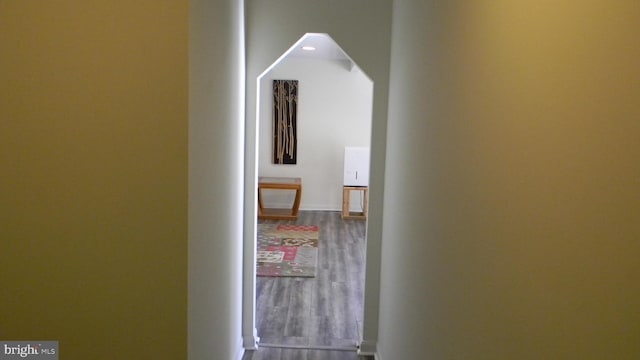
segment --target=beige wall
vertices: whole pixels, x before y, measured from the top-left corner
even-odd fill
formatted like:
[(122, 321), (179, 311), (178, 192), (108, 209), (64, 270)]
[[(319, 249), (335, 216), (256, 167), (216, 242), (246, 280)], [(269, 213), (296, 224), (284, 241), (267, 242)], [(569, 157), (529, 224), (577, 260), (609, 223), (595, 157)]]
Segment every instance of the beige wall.
[(187, 241), (188, 1), (89, 2), (54, 0), (50, 1), (0, 1), (0, 169), (0, 339), (59, 340), (61, 359), (104, 359), (125, 358), (186, 359), (187, 344)]
[(380, 359), (637, 359), (640, 355), (640, 285), (640, 140), (640, 66), (640, 3), (633, 1), (595, 1), (541, 2), (493, 1), (459, 2), (399, 0), (395, 2), (394, 15), (385, 197), (379, 345)]

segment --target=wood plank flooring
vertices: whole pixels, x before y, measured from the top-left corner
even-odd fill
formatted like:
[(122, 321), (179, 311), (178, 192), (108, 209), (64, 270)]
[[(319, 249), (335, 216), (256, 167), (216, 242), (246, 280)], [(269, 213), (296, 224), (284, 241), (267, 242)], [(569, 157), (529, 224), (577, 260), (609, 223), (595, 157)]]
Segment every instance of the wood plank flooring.
[[(319, 225), (318, 263), (317, 274), (314, 278), (280, 277), (258, 277), (256, 283), (256, 325), (262, 346), (257, 352), (247, 352), (242, 360), (273, 360), (296, 359), (305, 360), (324, 359), (347, 360), (365, 359), (356, 355), (355, 349), (361, 338), (364, 294), (365, 234), (365, 220), (342, 220), (339, 211), (300, 211), (297, 220), (260, 220), (259, 223)], [(304, 349), (271, 348), (271, 346), (288, 346), (310, 348)], [(351, 351), (317, 350), (331, 348)]]

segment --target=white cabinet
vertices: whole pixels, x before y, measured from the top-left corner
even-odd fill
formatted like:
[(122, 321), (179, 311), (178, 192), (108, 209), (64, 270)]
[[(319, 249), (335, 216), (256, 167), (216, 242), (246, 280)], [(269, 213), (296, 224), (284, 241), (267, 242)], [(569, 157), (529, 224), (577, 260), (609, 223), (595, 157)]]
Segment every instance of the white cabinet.
[(369, 174), (370, 152), (370, 147), (345, 147), (344, 168), (344, 186), (369, 186)]

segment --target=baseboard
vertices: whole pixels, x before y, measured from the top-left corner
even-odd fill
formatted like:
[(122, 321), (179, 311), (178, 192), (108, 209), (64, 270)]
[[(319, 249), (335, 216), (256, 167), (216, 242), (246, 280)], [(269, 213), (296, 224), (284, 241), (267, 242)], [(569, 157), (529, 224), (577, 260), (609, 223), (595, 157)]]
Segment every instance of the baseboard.
[(376, 347), (377, 343), (374, 341), (363, 340), (360, 344), (359, 347), (358, 354), (368, 356), (376, 356)]
[[(323, 205), (311, 204), (301, 205), (298, 211), (324, 211), (341, 212), (342, 208), (340, 207)], [(270, 203), (268, 208), (279, 209), (291, 209), (291, 203)]]
[(257, 329), (253, 328), (253, 333), (252, 335), (243, 337), (243, 344), (244, 344), (243, 348), (247, 350), (257, 350), (260, 338), (257, 335)]
[(300, 211), (327, 211), (336, 212), (340, 212), (343, 210), (340, 208), (332, 207), (324, 205), (316, 205), (310, 204), (312, 205), (301, 206)]

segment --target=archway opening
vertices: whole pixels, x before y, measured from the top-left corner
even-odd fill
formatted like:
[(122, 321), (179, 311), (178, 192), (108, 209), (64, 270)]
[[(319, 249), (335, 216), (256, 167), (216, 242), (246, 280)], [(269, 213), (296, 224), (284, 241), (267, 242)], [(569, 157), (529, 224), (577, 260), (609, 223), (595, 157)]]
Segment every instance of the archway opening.
[[(342, 214), (345, 179), (345, 148), (369, 149), (371, 144), (371, 129), (373, 94), (373, 82), (327, 34), (306, 34), (284, 53), (257, 78), (256, 115), (256, 153), (255, 174), (247, 174), (257, 180), (258, 176), (273, 177), (301, 177), (303, 190), (299, 218), (289, 224), (320, 223), (320, 232), (326, 239), (319, 239), (316, 272), (313, 278), (281, 277), (252, 277), (254, 325), (260, 338), (260, 346), (274, 346), (347, 350), (355, 350), (361, 340), (364, 293), (366, 222), (361, 220), (343, 220)], [(298, 157), (295, 165), (273, 164), (272, 93), (272, 80), (295, 78), (299, 81), (298, 127)], [(286, 208), (293, 200), (293, 193), (273, 192), (264, 195), (264, 202), (270, 202), (275, 208)], [(366, 212), (365, 192), (356, 192), (356, 198), (351, 197), (350, 210)], [(255, 235), (252, 260), (254, 275), (258, 246)]]

